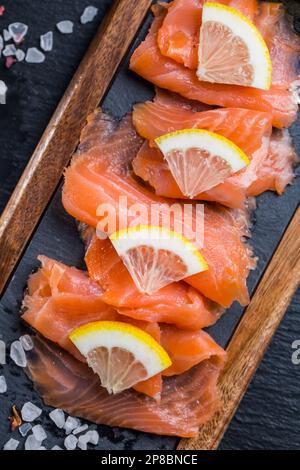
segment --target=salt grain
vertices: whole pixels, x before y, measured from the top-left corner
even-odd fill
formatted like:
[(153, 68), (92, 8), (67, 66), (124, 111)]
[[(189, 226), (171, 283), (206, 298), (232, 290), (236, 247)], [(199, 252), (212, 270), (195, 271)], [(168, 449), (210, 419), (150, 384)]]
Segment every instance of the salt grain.
[[(21, 341), (22, 346), (25, 351), (29, 351), (33, 349), (34, 345), (33, 341), (30, 335), (26, 334), (19, 338), (20, 343)], [(22, 52), (24, 55), (25, 57), (25, 53), (21, 50), (19, 48), (17, 52)]]
[(40, 36), (40, 47), (45, 51), (51, 51), (53, 47), (53, 33), (54, 32), (50, 31)]
[[(2, 365), (6, 364), (6, 345), (4, 341), (2, 340), (0, 340), (0, 364)], [(0, 80), (0, 104), (5, 104), (6, 100), (5, 98), (6, 98), (7, 87), (4, 81)]]
[(94, 445), (97, 445), (99, 441), (99, 433), (95, 430), (91, 430), (87, 432), (86, 435), (88, 438), (88, 443), (90, 443)]
[(16, 48), (14, 44), (10, 44), (6, 45), (2, 52), (3, 56), (7, 57), (10, 56), (15, 55), (16, 51)]
[(18, 44), (23, 40), (28, 31), (28, 26), (25, 24), (20, 22), (16, 22), (14, 23), (13, 23), (8, 26), (8, 30), (15, 43)]
[(65, 20), (60, 22), (56, 25), (58, 30), (63, 34), (71, 34), (73, 31), (73, 26), (74, 26), (73, 22), (68, 20)]
[(85, 425), (80, 426), (77, 428), (73, 430), (73, 434), (76, 435), (81, 433), (87, 430), (88, 429), (88, 425), (87, 424), (83, 424)]
[(37, 418), (41, 415), (42, 411), (42, 409), (41, 409), (32, 403), (30, 402), (28, 402), (24, 404), (21, 410), (22, 419), (25, 421), (30, 422), (34, 421)]
[(61, 429), (64, 427), (65, 423), (65, 415), (62, 409), (55, 409), (49, 413), (49, 415), (50, 419), (54, 422), (57, 427)]
[(4, 46), (4, 42), (1, 33), (0, 36), (0, 56), (1, 58), (1, 53)]
[(28, 63), (35, 63), (35, 64), (44, 62), (45, 58), (45, 56), (40, 50), (35, 47), (33, 47), (28, 49), (26, 54), (25, 61)]
[(19, 444), (19, 441), (15, 439), (11, 438), (5, 444), (3, 448), (3, 450), (16, 450)]
[(78, 441), (78, 439), (73, 435), (71, 434), (65, 438), (64, 445), (67, 450), (74, 450), (76, 448)]
[[(25, 56), (25, 52), (23, 50), (19, 49), (17, 49), (15, 55), (16, 58), (18, 62), (20, 62), (24, 60)], [(23, 349), (25, 349), (24, 344), (22, 344), (22, 342), (20, 343), (23, 345)], [(20, 339), (21, 340), (22, 336)]]
[(10, 356), (11, 358), (15, 363), (17, 365), (20, 367), (26, 367), (27, 363), (26, 356), (23, 348), (21, 342), (17, 340), (18, 341), (14, 341), (11, 345), (10, 352)]
[(12, 39), (11, 33), (6, 29), (3, 30), (3, 35), (4, 41), (10, 41), (8, 40)]
[(2, 374), (0, 377), (0, 394), (2, 394), (6, 392), (7, 390), (7, 385), (5, 377)]
[(69, 416), (66, 421), (64, 427), (66, 434), (70, 434), (74, 429), (78, 428), (81, 424), (80, 420), (77, 418), (76, 418)]
[(45, 431), (41, 425), (40, 424), (33, 426), (32, 431), (34, 436), (38, 441), (43, 442), (47, 437), (47, 435)]
[(18, 429), (21, 435), (22, 436), (24, 437), (31, 431), (32, 427), (30, 423), (25, 423), (20, 426), (19, 427)]
[(96, 7), (92, 6), (87, 6), (89, 7), (86, 7), (83, 13), (80, 18), (81, 23), (84, 24), (93, 21), (98, 12), (98, 10)]
[(25, 442), (25, 450), (37, 450), (40, 448), (41, 444), (41, 442), (35, 438), (36, 437), (32, 434), (28, 436)]
[(78, 444), (77, 444), (79, 449), (83, 450), (87, 450), (87, 440), (83, 434), (82, 436), (80, 436), (78, 440)]
[(63, 450), (60, 446), (56, 445), (52, 447), (51, 450)]

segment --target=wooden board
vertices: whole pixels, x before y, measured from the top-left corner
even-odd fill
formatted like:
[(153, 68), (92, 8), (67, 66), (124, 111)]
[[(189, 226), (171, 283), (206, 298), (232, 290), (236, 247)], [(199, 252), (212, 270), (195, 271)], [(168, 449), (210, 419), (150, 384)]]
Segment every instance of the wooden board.
[[(235, 327), (239, 325), (228, 346), (229, 360), (220, 381), (222, 409), (201, 431), (198, 439), (184, 440), (179, 443), (179, 448), (192, 449), (211, 449), (216, 448), (286, 308), (299, 280), (299, 211), (294, 217), (273, 258), (273, 253), (291, 218), (298, 202), (300, 185), (298, 180), (281, 199), (272, 194), (266, 194), (259, 198), (259, 207), (256, 215), (257, 221), (253, 231), (252, 243), (260, 259), (258, 268), (250, 278), (250, 289), (256, 291), (248, 308), (242, 317), (242, 309), (235, 305), (210, 331), (223, 346), (227, 345)], [(79, 134), (87, 114), (97, 105), (107, 89), (116, 68), (122, 59), (151, 2), (138, 2), (135, 25), (128, 38), (128, 30), (118, 15), (123, 14), (128, 4), (125, 0), (119, 2), (111, 14), (114, 26), (109, 21), (102, 27), (46, 131), (1, 220), (0, 245), (0, 268), (2, 289), (19, 259), (59, 181), (63, 169), (77, 143)], [(36, 255), (41, 252), (70, 264), (81, 265), (83, 250), (77, 235), (75, 224), (64, 212), (60, 205), (60, 187), (56, 193), (27, 249), (2, 299), (3, 313), (3, 330), (11, 339), (15, 338), (21, 327), (17, 314), (26, 280), (31, 270), (37, 268)], [(103, 104), (105, 109), (118, 118), (129, 110), (134, 102), (148, 99), (153, 92), (152, 87), (130, 73), (126, 67), (130, 51), (112, 84)], [(121, 431), (119, 439), (114, 440), (110, 429), (103, 427), (100, 448), (173, 448), (177, 441), (172, 438), (146, 435), (132, 431)], [(102, 50), (101, 41), (109, 48), (111, 41), (126, 35), (126, 47), (120, 42), (119, 52), (114, 59), (114, 65), (106, 65), (111, 71), (104, 76), (101, 66), (92, 67), (91, 63)], [(37, 399), (22, 371), (12, 367), (11, 380), (16, 398)], [(149, 14), (137, 37), (133, 49), (142, 38), (150, 22)], [(294, 127), (294, 136), (299, 144), (299, 123)], [(77, 123), (74, 115), (77, 105), (82, 111)], [(85, 92), (83, 83), (87, 84), (92, 94)], [(0, 420), (8, 411), (0, 409)], [(70, 137), (70, 146), (66, 141)], [(34, 190), (38, 183), (38, 192)]]

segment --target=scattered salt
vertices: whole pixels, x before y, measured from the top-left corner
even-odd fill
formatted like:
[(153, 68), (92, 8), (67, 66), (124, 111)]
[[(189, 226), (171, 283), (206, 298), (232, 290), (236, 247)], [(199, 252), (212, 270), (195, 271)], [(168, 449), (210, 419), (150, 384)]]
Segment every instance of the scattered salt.
[(28, 63), (35, 63), (35, 64), (44, 62), (45, 58), (45, 56), (40, 50), (35, 47), (33, 47), (28, 49), (26, 54), (25, 61)]
[(1, 53), (4, 46), (4, 42), (1, 33), (0, 36), (0, 56), (1, 58)]
[(10, 56), (15, 55), (16, 51), (16, 48), (14, 44), (10, 44), (6, 45), (2, 52), (3, 56), (7, 57)]
[[(2, 340), (0, 340), (0, 364), (2, 365), (6, 364), (6, 345), (4, 341)], [(4, 81), (0, 80), (0, 104), (5, 104), (5, 98), (7, 90), (7, 87)]]
[(3, 30), (3, 35), (4, 41), (10, 41), (8, 40), (12, 39), (11, 33), (6, 29)]
[(80, 426), (77, 428), (73, 430), (73, 434), (76, 435), (81, 433), (87, 430), (88, 429), (88, 425), (87, 424), (83, 424), (85, 425)]
[(90, 443), (94, 445), (97, 445), (99, 441), (99, 433), (95, 430), (91, 430), (86, 433), (86, 437), (88, 437), (88, 443)]
[(40, 424), (33, 426), (32, 431), (34, 436), (38, 441), (43, 442), (47, 437), (47, 435), (45, 431), (41, 425)]
[(73, 22), (68, 20), (65, 20), (60, 22), (56, 25), (58, 30), (63, 34), (71, 34), (73, 31), (73, 26), (74, 26)]
[(83, 436), (80, 436), (78, 440), (78, 444), (77, 444), (79, 449), (83, 450), (87, 450), (87, 441), (85, 437), (85, 436), (81, 435)]
[(54, 422), (57, 427), (61, 429), (64, 428), (65, 424), (65, 415), (62, 409), (55, 409), (49, 413), (49, 415), (50, 419)]
[(33, 434), (32, 434), (28, 436), (25, 442), (25, 450), (37, 450), (40, 448), (41, 444), (41, 442), (37, 440)]
[(21, 435), (24, 437), (31, 431), (32, 427), (30, 423), (25, 423), (21, 425), (18, 429)]
[(16, 44), (20, 44), (23, 40), (28, 30), (28, 26), (25, 24), (20, 22), (17, 22), (13, 23), (8, 26), (8, 30), (11, 36)]
[(67, 436), (64, 441), (64, 445), (67, 450), (74, 450), (76, 448), (78, 441), (78, 439), (73, 435), (71, 434)]
[(15, 439), (11, 438), (5, 444), (3, 448), (3, 450), (16, 450), (19, 444), (19, 441)]
[(0, 377), (0, 394), (2, 394), (6, 392), (7, 390), (7, 385), (5, 377), (2, 374)]
[(50, 31), (40, 36), (40, 47), (45, 51), (51, 51), (53, 47), (53, 33), (54, 32)]
[(69, 416), (66, 421), (64, 427), (66, 434), (70, 434), (74, 429), (78, 428), (81, 424), (80, 420), (77, 418), (76, 418)]
[(32, 403), (30, 402), (26, 402), (23, 406), (21, 410), (22, 419), (25, 421), (30, 422), (34, 421), (37, 418), (41, 415), (42, 411), (42, 409), (41, 409)]
[(55, 445), (50, 449), (53, 450), (63, 450), (60, 446), (56, 445)]
[[(25, 56), (25, 52), (23, 50), (19, 49), (17, 49), (15, 55), (16, 58), (18, 62), (20, 62), (24, 60)], [(23, 343), (23, 348), (25, 349), (24, 345)], [(21, 341), (21, 338), (20, 339)], [(22, 342), (21, 343), (22, 345)]]
[(10, 356), (11, 358), (15, 363), (17, 365), (20, 367), (26, 367), (27, 363), (26, 356), (23, 348), (21, 342), (17, 340), (18, 341), (14, 341), (11, 345), (10, 352)]
[(92, 6), (87, 6), (89, 7), (86, 7), (82, 14), (80, 18), (81, 23), (84, 24), (93, 21), (98, 12), (98, 10), (96, 7)]
[[(33, 349), (34, 345), (33, 341), (30, 335), (26, 334), (19, 338), (20, 343), (21, 341), (22, 346), (25, 351), (29, 351)], [(25, 57), (25, 53), (22, 50), (18, 49), (17, 52), (22, 52), (24, 55)]]

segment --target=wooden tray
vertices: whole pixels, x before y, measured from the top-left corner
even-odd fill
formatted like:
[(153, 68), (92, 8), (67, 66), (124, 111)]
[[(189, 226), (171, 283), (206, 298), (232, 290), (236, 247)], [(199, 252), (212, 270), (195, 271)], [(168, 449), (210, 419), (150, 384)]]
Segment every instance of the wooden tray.
[[(74, 221), (65, 213), (60, 203), (61, 193), (60, 183), (63, 169), (68, 162), (78, 142), (80, 132), (89, 113), (101, 102), (103, 109), (118, 118), (131, 109), (133, 103), (153, 97), (153, 87), (128, 71), (128, 60), (133, 50), (143, 38), (151, 21), (150, 0), (118, 0), (101, 27), (59, 105), (14, 192), (2, 216), (0, 226), (0, 290), (3, 294), (1, 302), (2, 316), (2, 334), (9, 342), (26, 330), (19, 320), (18, 312), (27, 278), (30, 272), (37, 267), (36, 257), (40, 253), (80, 267), (83, 261), (83, 247), (78, 236)], [(273, 194), (267, 193), (259, 197), (251, 241), (259, 261), (257, 270), (250, 275), (249, 285), (253, 300), (244, 312), (235, 304), (215, 326), (209, 329), (215, 339), (228, 350), (228, 364), (220, 377), (221, 408), (211, 421), (201, 428), (199, 436), (195, 439), (186, 440), (150, 435), (129, 430), (121, 430), (117, 437), (107, 426), (100, 427), (102, 436), (98, 448), (105, 449), (216, 449), (281, 319), (300, 281), (300, 211), (297, 207), (300, 191), (300, 182), (298, 178), (280, 199)], [(7, 372), (10, 384), (10, 400), (0, 410), (0, 420), (6, 420), (12, 403), (22, 404), (26, 400), (41, 402), (22, 370), (12, 365)], [(291, 129), (296, 145), (300, 151), (300, 120)], [(58, 431), (49, 428), (50, 436), (49, 442), (57, 442)], [(0, 433), (0, 438), (4, 443), (8, 435)], [(49, 427), (49, 420), (43, 418), (44, 427)]]

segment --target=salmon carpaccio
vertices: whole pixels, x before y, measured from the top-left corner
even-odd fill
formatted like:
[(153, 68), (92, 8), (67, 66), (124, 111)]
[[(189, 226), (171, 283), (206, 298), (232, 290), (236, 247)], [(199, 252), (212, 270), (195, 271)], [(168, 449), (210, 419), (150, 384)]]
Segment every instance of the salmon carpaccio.
[(296, 155), (287, 131), (276, 130), (271, 138), (272, 128), (270, 114), (257, 111), (235, 108), (224, 108), (197, 112), (182, 99), (178, 100), (173, 96), (167, 96), (167, 92), (158, 91), (153, 103), (149, 101), (134, 106), (133, 122), (139, 134), (150, 141), (144, 143), (133, 162), (133, 168), (136, 174), (153, 187), (158, 195), (173, 198), (184, 198), (165, 161), (163, 155), (154, 143), (154, 139), (168, 132), (188, 128), (197, 128), (206, 129), (220, 134), (230, 139), (247, 154), (251, 162), (246, 168), (227, 178), (224, 182), (204, 193), (197, 195), (194, 199), (216, 201), (233, 208), (242, 208), (247, 197), (257, 195), (267, 190), (274, 190), (281, 194), (293, 178), (293, 166), (296, 160)]
[(296, 118), (298, 106), (294, 93), (285, 86), (272, 85), (271, 90), (260, 90), (255, 88), (221, 84), (216, 84), (199, 81), (194, 70), (162, 54), (158, 46), (158, 34), (168, 10), (164, 4), (158, 4), (153, 9), (155, 17), (147, 37), (134, 52), (130, 61), (130, 69), (157, 86), (178, 93), (186, 98), (213, 105), (232, 108), (238, 107), (271, 113), (273, 126), (281, 128), (290, 126)]
[[(77, 153), (73, 158), (70, 166), (66, 169), (62, 201), (67, 212), (82, 222), (96, 228), (101, 218), (99, 207), (110, 205), (115, 211), (118, 223), (123, 222), (127, 225), (133, 222), (128, 217), (128, 212), (119, 202), (120, 195), (127, 197), (127, 207), (132, 207), (136, 204), (141, 205), (147, 209), (147, 217), (141, 210), (139, 224), (149, 224), (148, 216), (154, 203), (162, 220), (169, 211), (170, 204), (166, 199), (160, 198), (134, 180), (131, 169), (132, 161), (139, 149), (142, 142), (133, 129), (130, 116), (126, 118), (118, 125), (98, 110), (89, 119), (88, 124), (82, 133), (81, 144)], [(185, 280), (208, 298), (225, 307), (229, 306), (235, 299), (245, 306), (249, 300), (246, 280), (249, 272), (254, 266), (250, 250), (243, 240), (240, 228), (231, 212), (223, 207), (214, 205), (204, 205), (203, 244), (201, 250), (209, 266), (207, 271), (197, 274)], [(194, 224), (194, 217), (190, 223)], [(187, 227), (192, 232), (192, 227)], [(196, 207), (191, 203), (192, 208)]]
[[(28, 291), (23, 302), (23, 319), (45, 337), (58, 344), (80, 361), (86, 361), (69, 339), (69, 334), (76, 328), (88, 322), (107, 320), (114, 321), (124, 321), (143, 329), (161, 343), (172, 359), (172, 366), (162, 373), (167, 376), (179, 374), (188, 370), (195, 365), (215, 355), (224, 355), (225, 353), (208, 334), (200, 330), (192, 332), (165, 325), (160, 325), (155, 322), (140, 321), (119, 315), (116, 310), (103, 302), (102, 289), (82, 271), (66, 265), (40, 255), (41, 268), (34, 274), (30, 276), (28, 283)], [(159, 374), (134, 386), (135, 390), (159, 400), (162, 388), (162, 375)]]
[(199, 426), (207, 421), (214, 414), (218, 407), (217, 381), (225, 359), (225, 354), (215, 355), (207, 359), (183, 374), (164, 379), (164, 384), (160, 404), (152, 399), (130, 390), (125, 391), (117, 395), (109, 395), (104, 388), (100, 387), (99, 379), (85, 364), (78, 361), (57, 347), (40, 338), (35, 338), (35, 349), (29, 354), (27, 372), (47, 405), (63, 409), (70, 415), (84, 418), (98, 424), (103, 424), (111, 426), (119, 426), (157, 434), (190, 437), (196, 436), (199, 430)]

